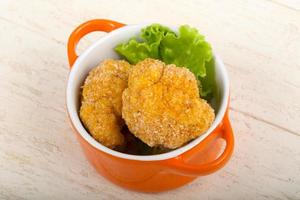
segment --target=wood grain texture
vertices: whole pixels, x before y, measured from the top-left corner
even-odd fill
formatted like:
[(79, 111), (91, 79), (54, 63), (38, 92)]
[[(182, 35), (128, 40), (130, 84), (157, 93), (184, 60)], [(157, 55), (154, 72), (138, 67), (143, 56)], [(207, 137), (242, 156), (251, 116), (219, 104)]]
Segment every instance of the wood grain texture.
[[(291, 0), (273, 0), (181, 1), (177, 0), (169, 1), (115, 1), (62, 1), (15, 1), (1, 0), (0, 5), (0, 132), (0, 199), (222, 199), (300, 199), (300, 27), (300, 2)], [(213, 175), (202, 177), (185, 187), (172, 191), (159, 194), (146, 194), (127, 191), (113, 185), (97, 174), (84, 157), (68, 122), (65, 107), (65, 87), (68, 75), (68, 66), (66, 54), (66, 42), (70, 33), (78, 24), (93, 18), (108, 18), (130, 24), (145, 22), (159, 22), (169, 24), (189, 24), (198, 28), (213, 45), (215, 50), (226, 63), (231, 82), (231, 117), (236, 139), (236, 149), (231, 161), (221, 170)], [(80, 52), (102, 34), (94, 34), (80, 44)]]

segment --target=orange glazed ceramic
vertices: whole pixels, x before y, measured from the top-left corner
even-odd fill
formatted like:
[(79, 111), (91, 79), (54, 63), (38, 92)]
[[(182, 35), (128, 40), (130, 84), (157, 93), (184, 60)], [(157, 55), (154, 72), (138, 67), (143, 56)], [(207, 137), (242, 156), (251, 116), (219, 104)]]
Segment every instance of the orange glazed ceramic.
[[(142, 156), (125, 154), (110, 149), (102, 145), (91, 137), (84, 128), (79, 118), (78, 112), (80, 104), (80, 88), (89, 71), (105, 58), (119, 58), (113, 49), (118, 43), (126, 41), (139, 33), (139, 31), (148, 24), (134, 25), (127, 25), (109, 20), (97, 19), (99, 20), (92, 20), (82, 24), (74, 30), (69, 39), (68, 44), (68, 58), (71, 69), (68, 80), (66, 100), (67, 104), (67, 108), (71, 123), (83, 150), (88, 159), (98, 172), (112, 182), (122, 187), (133, 190), (147, 192), (157, 192), (164, 191), (176, 188), (186, 184), (198, 177), (212, 173), (220, 169), (227, 163), (231, 156), (233, 151), (234, 143), (233, 133), (228, 116), (229, 94), (229, 85), (228, 76), (224, 65), (220, 58), (214, 54), (216, 76), (219, 93), (220, 98), (212, 100), (216, 113), (216, 117), (211, 127), (204, 134), (182, 147), (167, 153), (156, 155)], [(96, 31), (110, 32), (104, 37), (97, 41), (79, 56), (75, 52), (77, 43), (87, 34)], [(171, 28), (176, 31), (176, 26)]]

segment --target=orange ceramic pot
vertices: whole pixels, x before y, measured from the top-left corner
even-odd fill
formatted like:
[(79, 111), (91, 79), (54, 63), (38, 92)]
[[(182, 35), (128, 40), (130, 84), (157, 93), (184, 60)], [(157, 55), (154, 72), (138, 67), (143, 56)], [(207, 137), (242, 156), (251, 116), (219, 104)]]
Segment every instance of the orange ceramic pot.
[[(67, 104), (67, 108), (71, 123), (83, 150), (87, 158), (99, 173), (114, 183), (122, 187), (133, 190), (147, 192), (157, 192), (164, 191), (176, 188), (186, 184), (198, 177), (212, 173), (220, 169), (227, 163), (231, 156), (233, 151), (234, 143), (233, 133), (228, 116), (229, 90), (228, 76), (224, 65), (218, 56), (214, 53), (216, 78), (220, 98), (214, 99), (211, 103), (215, 106), (216, 117), (212, 125), (208, 131), (186, 145), (173, 151), (164, 154), (145, 156), (129, 155), (112, 150), (102, 145), (91, 137), (84, 128), (79, 118), (78, 112), (80, 104), (79, 100), (80, 92), (80, 88), (89, 71), (105, 58), (119, 58), (113, 49), (118, 43), (126, 41), (139, 33), (139, 31), (148, 24), (134, 25), (125, 25), (111, 20), (90, 20), (76, 28), (70, 36), (68, 44), (68, 56), (71, 69), (68, 80), (66, 100)], [(104, 37), (97, 41), (79, 56), (76, 55), (75, 50), (77, 44), (82, 37), (93, 31), (99, 31), (110, 32)], [(177, 27), (170, 27), (176, 31)]]

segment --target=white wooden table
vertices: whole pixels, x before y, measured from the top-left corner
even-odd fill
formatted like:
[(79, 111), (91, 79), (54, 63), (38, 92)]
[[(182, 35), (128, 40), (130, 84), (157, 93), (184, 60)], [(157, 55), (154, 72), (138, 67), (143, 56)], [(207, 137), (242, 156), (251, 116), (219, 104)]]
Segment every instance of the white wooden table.
[[(238, 0), (182, 1), (178, 0), (124, 1), (107, 0), (79, 1), (23, 1), (1, 0), (0, 5), (0, 180), (0, 199), (172, 199), (176, 200), (189, 199), (300, 199), (300, 0)], [(70, 127), (65, 110), (65, 87), (68, 75), (68, 64), (66, 54), (66, 42), (71, 31), (82, 22), (96, 18), (108, 18), (126, 23), (157, 22), (169, 24), (189, 24), (198, 28), (213, 45), (215, 50), (223, 59), (227, 66), (231, 81), (231, 98), (230, 113), (236, 140), (236, 147), (232, 159), (223, 169), (212, 175), (202, 177), (187, 186), (173, 191), (157, 194), (146, 194), (127, 191), (112, 184), (98, 174), (86, 160)], [(82, 50), (98, 38), (100, 34), (93, 34), (79, 45)]]

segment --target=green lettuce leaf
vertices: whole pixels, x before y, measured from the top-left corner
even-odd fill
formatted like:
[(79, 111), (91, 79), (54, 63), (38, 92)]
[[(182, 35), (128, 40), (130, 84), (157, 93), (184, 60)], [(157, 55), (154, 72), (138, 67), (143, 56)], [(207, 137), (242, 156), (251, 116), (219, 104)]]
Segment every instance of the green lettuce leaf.
[(210, 45), (205, 40), (203, 36), (198, 33), (197, 29), (184, 25), (179, 28), (179, 36), (173, 35), (166, 35), (162, 41), (160, 50), (161, 54), (161, 57), (163, 61), (169, 64), (174, 64), (182, 67), (186, 67), (195, 74), (196, 77), (205, 77), (206, 73), (205, 62), (211, 61), (212, 55), (212, 51)]
[(215, 62), (213, 57), (211, 60), (205, 63), (206, 72), (206, 76), (204, 77), (202, 77), (198, 76), (198, 79), (201, 84), (199, 88), (200, 90), (200, 96), (207, 100), (209, 100), (214, 97), (217, 98), (217, 91), (215, 75)]
[[(151, 58), (160, 59), (160, 55), (159, 48), (161, 41), (166, 35), (175, 35), (175, 33), (168, 28), (160, 25), (158, 24), (154, 24), (152, 25), (147, 27), (141, 30), (140, 39), (132, 39), (128, 41), (130, 42), (120, 44), (115, 47), (115, 51), (128, 60), (131, 64), (135, 64), (140, 61), (144, 60), (146, 58)], [(138, 41), (140, 40), (141, 42)]]
[(132, 39), (127, 42), (129, 43), (122, 43), (115, 47), (115, 51), (130, 62), (131, 64), (135, 64), (138, 62), (143, 60), (147, 58), (152, 58), (159, 59), (159, 57), (158, 46), (155, 44), (151, 45), (144, 42), (139, 42), (135, 39)]
[(145, 28), (141, 30), (141, 35), (139, 36), (149, 44), (154, 44), (154, 43), (159, 45), (162, 39), (167, 35), (176, 35), (172, 30), (167, 27), (163, 26), (159, 24), (152, 24), (152, 25)]

